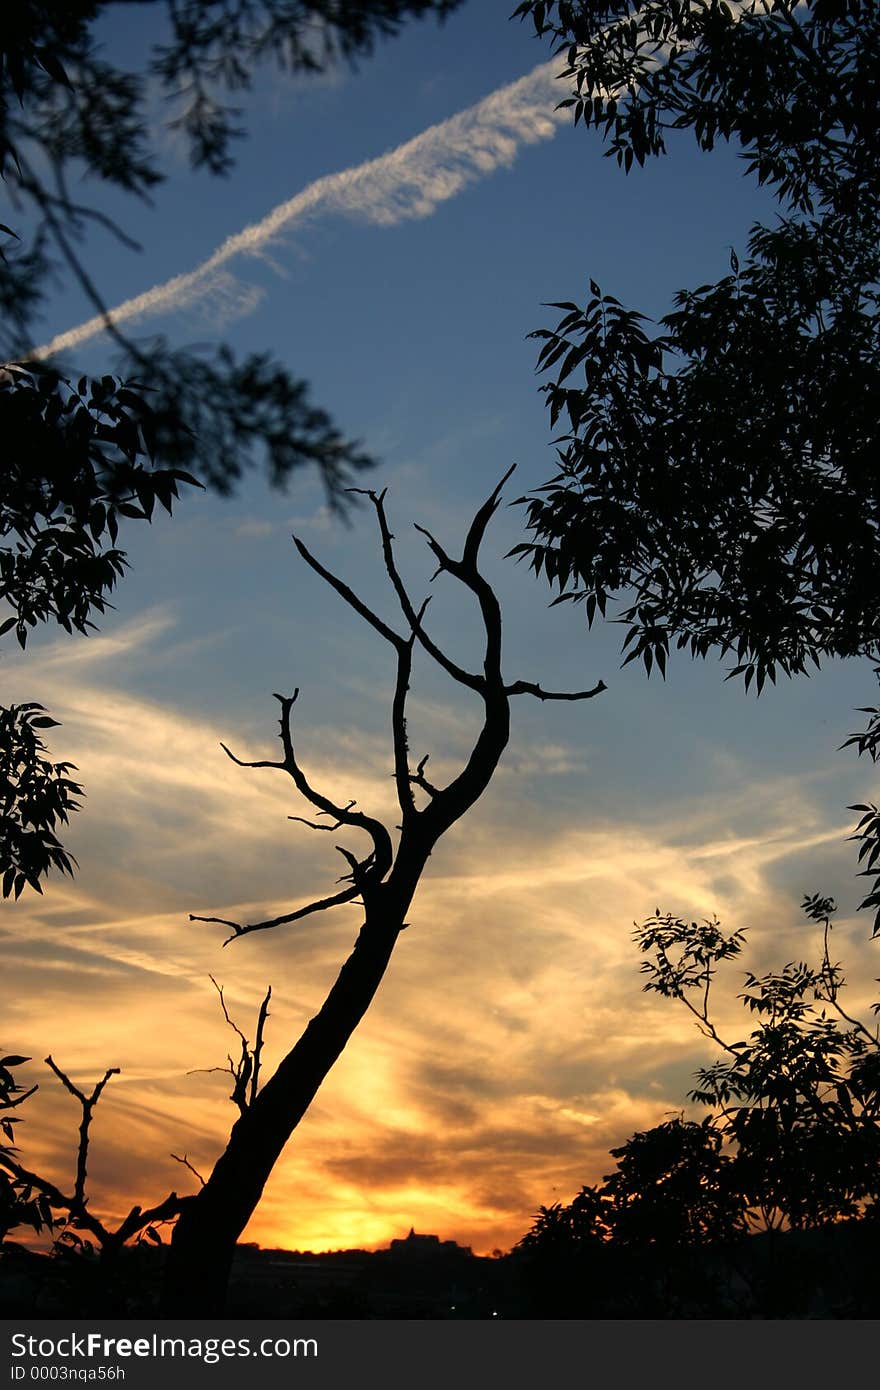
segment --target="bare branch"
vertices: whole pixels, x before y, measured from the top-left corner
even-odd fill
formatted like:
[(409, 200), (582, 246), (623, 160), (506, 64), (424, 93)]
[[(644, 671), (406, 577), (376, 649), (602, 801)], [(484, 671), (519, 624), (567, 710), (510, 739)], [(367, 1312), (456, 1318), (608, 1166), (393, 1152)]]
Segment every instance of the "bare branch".
[(255, 1043), (252, 1050), (246, 1036), (230, 1016), (225, 1004), (223, 987), (219, 986), (213, 976), (208, 976), (218, 993), (225, 1020), (241, 1041), (241, 1056), (236, 1064), (231, 1055), (227, 1055), (228, 1067), (218, 1066), (194, 1069), (186, 1074), (223, 1072), (233, 1078), (233, 1089), (230, 1098), (238, 1107), (241, 1114), (245, 1113), (257, 1096), (261, 1054), (264, 1043), (264, 1033), (272, 991), (270, 985), (262, 1001), (258, 1016)]
[(500, 502), (502, 489), (515, 470), (517, 465), (513, 464), (504, 475), (490, 496), (477, 512), (470, 526), (463, 550), (462, 564), (475, 572), (479, 549), (487, 527)]
[(391, 839), (386, 827), (377, 819), (351, 809), (354, 803), (349, 803), (349, 807), (339, 807), (312, 787), (306, 778), (296, 759), (291, 732), (291, 711), (299, 693), (298, 687), (290, 697), (274, 694), (281, 706), (281, 739), (285, 757), (283, 766), (292, 778), (299, 792), (323, 813), (336, 817), (340, 824), (349, 825), (365, 830), (373, 842), (375, 854), (374, 874), (376, 881), (381, 881), (390, 867), (393, 859)]
[(304, 543), (295, 534), (292, 538), (301, 556), (318, 575), (323, 579), (371, 626), (390, 643), (398, 649), (406, 640), (393, 630), (380, 618), (341, 580), (324, 567), (308, 550)]
[(236, 934), (240, 934), (243, 929), (240, 924), (228, 919), (222, 919), (218, 917), (212, 917), (189, 914), (189, 920), (222, 925), (233, 928)]
[(524, 681), (517, 681), (505, 687), (505, 693), (510, 696), (522, 694), (529, 694), (541, 700), (576, 701), (592, 698), (603, 692), (608, 688), (601, 678), (596, 685), (589, 690), (576, 692), (553, 692), (543, 690), (539, 685)]
[(270, 929), (296, 921), (316, 912), (324, 911), (334, 906), (346, 903), (357, 897), (361, 890), (353, 886), (330, 897), (312, 902), (304, 907), (272, 919), (250, 924), (241, 924), (226, 919), (189, 914), (189, 920), (222, 925), (232, 928), (232, 934), (221, 943), (225, 946), (235, 939), (253, 932)]
[(198, 1180), (201, 1186), (204, 1187), (206, 1181), (202, 1175), (188, 1159), (186, 1152), (182, 1157), (171, 1152), (170, 1157), (188, 1169)]
[[(301, 823), (310, 828), (319, 831), (330, 832), (338, 830), (342, 826), (344, 822), (340, 820), (336, 820), (332, 825), (323, 825), (303, 817), (290, 815), (286, 818), (291, 821)], [(352, 809), (356, 804), (356, 800), (351, 800), (344, 809), (346, 812)], [(326, 812), (321, 812), (321, 814), (329, 814)]]
[[(339, 806), (316, 790), (307, 779), (296, 759), (291, 728), (291, 712), (299, 693), (298, 687), (291, 696), (275, 695), (281, 706), (280, 734), (284, 755), (283, 761), (262, 760), (246, 761), (238, 758), (222, 743), (223, 750), (237, 765), (249, 768), (267, 767), (285, 771), (290, 775), (299, 792), (325, 816), (332, 817), (334, 824), (326, 827), (308, 819), (292, 816), (288, 819), (302, 822), (312, 829), (323, 830), (350, 826), (366, 831), (373, 843), (373, 854), (359, 866), (358, 884), (329, 897), (318, 900), (292, 912), (254, 923), (244, 924), (228, 919), (190, 914), (189, 920), (221, 925), (231, 928), (232, 934), (222, 942), (224, 946), (237, 938), (256, 931), (267, 930), (299, 920), (308, 915), (351, 901), (368, 887), (364, 875), (368, 867), (372, 881), (381, 882), (393, 862), (393, 851), (390, 836), (385, 826), (378, 820), (354, 809), (355, 801)], [(410, 642), (399, 638), (398, 652), (409, 659)]]
[(419, 762), (415, 773), (409, 772), (409, 780), (413, 785), (417, 786), (433, 798), (439, 795), (439, 789), (429, 782), (424, 775), (424, 769), (429, 759), (430, 754), (426, 754)]
[(233, 1064), (230, 1057), (230, 1072), (233, 1078), (233, 1089), (229, 1097), (237, 1107), (242, 1115), (246, 1113), (248, 1106), (248, 1088), (252, 1073), (253, 1061), (246, 1040), (244, 1040), (242, 1046), (242, 1055), (238, 1065)]
[(504, 696), (503, 681), (501, 673), (501, 633), (502, 629), (500, 605), (492, 587), (480, 573), (477, 567), (478, 553), (488, 523), (498, 507), (503, 486), (513, 471), (513, 466), (506, 473), (487, 500), (479, 509), (469, 529), (460, 561), (454, 560), (425, 528), (417, 526), (417, 530), (426, 537), (430, 548), (437, 558), (441, 569), (450, 573), (473, 592), (479, 603), (486, 636), (484, 663), (484, 679), (477, 687), (486, 699)]
[(273, 990), (269, 986), (261, 1004), (259, 1012), (253, 1054), (253, 1066), (250, 1091), (250, 1103), (253, 1104), (258, 1092), (258, 1083), (261, 1060), (261, 1055), (264, 1043), (264, 1033), (266, 1022), (269, 1016), (268, 1008)]
[(407, 825), (416, 813), (416, 809), (409, 778), (409, 750), (406, 717), (406, 703), (412, 666), (412, 649), (413, 637), (398, 650), (395, 684), (391, 713), (394, 766), (394, 776), (403, 825)]
[[(357, 860), (356, 856), (345, 847), (336, 845), (337, 852), (341, 854), (348, 864), (351, 870), (351, 874), (344, 877), (350, 878), (352, 882), (356, 882), (358, 878), (362, 878), (362, 872), (366, 866)], [(343, 878), (338, 881), (344, 881)]]
[(118, 1075), (120, 1071), (119, 1067), (109, 1068), (103, 1077), (95, 1086), (90, 1097), (87, 1097), (55, 1063), (50, 1054), (44, 1060), (65, 1087), (79, 1102), (82, 1108), (82, 1117), (79, 1129), (79, 1140), (73, 1206), (85, 1208), (85, 1186), (90, 1127), (94, 1108), (97, 1103), (104, 1088), (112, 1075)]
[(441, 570), (446, 570), (466, 582), (478, 576), (477, 567), (478, 553), (488, 524), (498, 507), (503, 487), (515, 469), (516, 465), (512, 465), (477, 512), (469, 528), (460, 562), (451, 558), (432, 534), (423, 527), (417, 524), (415, 529), (425, 536), (432, 551), (436, 557)]
[(425, 537), (430, 548), (438, 560), (438, 569), (432, 577), (432, 581), (440, 573), (444, 571), (453, 572), (453, 568), (458, 563), (451, 559), (437, 540), (426, 528), (417, 523), (413, 523), (415, 530)]
[[(502, 489), (514, 470), (510, 468), (478, 510), (468, 530), (461, 559), (454, 559), (426, 529), (419, 526), (442, 570), (448, 572), (474, 594), (480, 607), (486, 637), (482, 677), (460, 668), (426, 634), (423, 621), (428, 601), (415, 608), (395, 562), (393, 541), (384, 506), (385, 492), (364, 491), (376, 511), (386, 569), (410, 631), (406, 639), (393, 630), (344, 583), (321, 564), (298, 537), (292, 537), (301, 557), (374, 629), (394, 647), (398, 658), (392, 713), (395, 779), (402, 816), (402, 846), (417, 820), (420, 826), (414, 863), (429, 855), (435, 840), (471, 806), (488, 784), (509, 737), (509, 696), (526, 693), (542, 700), (586, 700), (606, 689), (602, 680), (591, 690), (572, 692), (545, 691), (539, 684), (519, 680), (505, 686), (501, 669), (502, 620), (497, 596), (478, 568), (479, 550), (489, 522), (499, 506)], [(298, 791), (329, 823), (293, 814), (288, 818), (320, 832), (349, 826), (365, 830), (373, 843), (373, 854), (360, 861), (351, 850), (337, 845), (351, 872), (339, 881), (347, 885), (339, 892), (266, 920), (245, 924), (227, 919), (190, 914), (190, 920), (221, 925), (232, 930), (224, 945), (246, 934), (292, 923), (315, 913), (362, 898), (365, 910), (370, 911), (371, 894), (398, 872), (390, 835), (383, 823), (355, 809), (354, 800), (340, 806), (313, 787), (297, 761), (292, 732), (292, 710), (300, 692), (297, 687), (291, 696), (274, 694), (281, 707), (280, 732), (284, 760), (242, 760), (221, 746), (238, 766), (282, 768), (290, 775)], [(436, 787), (425, 775), (427, 755), (411, 771), (405, 714), (414, 645), (416, 640), (453, 679), (480, 694), (485, 707), (485, 721), (461, 773), (445, 788)], [(412, 789), (418, 788), (428, 796), (430, 804), (419, 811)], [(232, 1097), (244, 1105), (241, 1085)]]
[(190, 1197), (180, 1197), (173, 1191), (162, 1202), (144, 1211), (138, 1206), (134, 1206), (115, 1232), (111, 1233), (110, 1246), (116, 1248), (120, 1247), (135, 1234), (148, 1227), (171, 1220), (180, 1215), (185, 1206), (194, 1199)]
[(839, 1016), (857, 1032), (861, 1033), (873, 1047), (878, 1045), (878, 1036), (874, 1033), (858, 1018), (850, 1015), (839, 1002), (840, 981), (838, 968), (831, 964), (829, 949), (830, 945), (831, 916), (828, 912), (822, 920), (824, 924), (823, 939), (823, 955), (821, 972), (827, 993), (827, 998)]
[(245, 768), (273, 768), (281, 770), (285, 769), (284, 761), (260, 760), (249, 761), (238, 758), (221, 740), (220, 746), (229, 758), (238, 766)]
[(427, 653), (457, 682), (478, 691), (483, 687), (480, 677), (465, 670), (452, 661), (433, 641), (423, 627), (422, 620), (428, 600), (416, 611), (397, 568), (393, 550), (393, 536), (389, 528), (384, 508), (385, 491), (379, 494), (370, 490), (352, 489), (369, 497), (375, 509), (380, 530), (385, 567), (399, 600), (402, 611), (412, 631)]
[(219, 985), (213, 975), (208, 974), (211, 982), (218, 994), (220, 1003), (226, 1022), (233, 1030), (241, 1040), (245, 1047), (248, 1046), (246, 1037), (230, 1016), (225, 1003), (223, 987)]
[(421, 626), (421, 621), (429, 602), (427, 597), (414, 615), (415, 623), (408, 640), (398, 650), (396, 679), (391, 711), (394, 760), (394, 775), (403, 825), (407, 825), (416, 814), (416, 808), (412, 790), (409, 766), (409, 749), (406, 718), (406, 704), (412, 667), (413, 646)]
[(174, 1192), (157, 1206), (144, 1212), (139, 1206), (134, 1206), (115, 1232), (111, 1231), (89, 1211), (85, 1192), (89, 1131), (93, 1111), (110, 1077), (119, 1073), (119, 1067), (109, 1068), (88, 1097), (55, 1062), (50, 1055), (44, 1060), (68, 1092), (76, 1098), (82, 1108), (75, 1186), (72, 1196), (68, 1196), (52, 1183), (22, 1166), (6, 1151), (3, 1156), (3, 1166), (21, 1182), (33, 1188), (47, 1198), (51, 1207), (66, 1213), (68, 1223), (91, 1234), (104, 1251), (118, 1249), (133, 1234), (156, 1221), (169, 1220), (179, 1214), (186, 1199), (179, 1199)]

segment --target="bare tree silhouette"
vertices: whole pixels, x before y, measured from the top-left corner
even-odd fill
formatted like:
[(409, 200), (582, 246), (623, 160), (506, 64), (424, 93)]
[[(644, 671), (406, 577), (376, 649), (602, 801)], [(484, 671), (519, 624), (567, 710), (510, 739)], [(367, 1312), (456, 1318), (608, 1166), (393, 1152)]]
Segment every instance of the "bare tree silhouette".
[[(303, 819), (315, 831), (355, 829), (365, 832), (370, 846), (362, 858), (343, 845), (337, 846), (348, 868), (339, 891), (267, 920), (243, 923), (210, 917), (193, 918), (230, 928), (225, 945), (249, 933), (274, 929), (342, 904), (358, 902), (365, 914), (356, 942), (318, 1012), (263, 1086), (237, 1084), (235, 1097), (240, 1113), (226, 1147), (196, 1195), (183, 1199), (168, 1256), (162, 1314), (211, 1316), (221, 1311), (235, 1244), (258, 1203), (265, 1184), (284, 1147), (369, 1006), (385, 973), (427, 861), (441, 837), (472, 807), (489, 785), (510, 736), (510, 698), (519, 694), (554, 700), (587, 700), (606, 688), (601, 680), (590, 690), (556, 693), (524, 680), (506, 682), (502, 673), (502, 617), (498, 598), (478, 567), (479, 550), (509, 472), (473, 518), (460, 558), (453, 558), (433, 536), (421, 529), (437, 562), (437, 574), (448, 574), (475, 598), (481, 614), (484, 638), (482, 671), (474, 672), (462, 668), (433, 641), (424, 624), (427, 599), (417, 606), (410, 597), (397, 566), (382, 494), (366, 493), (376, 512), (385, 567), (407, 627), (402, 634), (389, 626), (296, 539), (301, 556), (395, 651), (396, 675), (391, 714), (395, 787), (401, 816), (396, 849), (389, 828), (351, 803), (342, 806), (311, 785), (293, 747), (292, 712), (298, 694), (279, 695), (281, 759), (247, 762), (224, 750), (240, 766), (284, 771), (325, 821)], [(481, 727), (462, 770), (445, 786), (434, 785), (425, 774), (427, 756), (412, 767), (406, 724), (406, 705), (416, 643), (457, 683), (476, 693), (484, 708)]]
[[(87, 1172), (91, 1125), (95, 1109), (110, 1078), (119, 1074), (119, 1067), (108, 1068), (89, 1094), (76, 1085), (68, 1074), (48, 1055), (44, 1061), (63, 1086), (78, 1103), (81, 1109), (73, 1189), (68, 1194), (56, 1184), (29, 1169), (17, 1159), (15, 1147), (3, 1146), (0, 1159), (6, 1185), (14, 1192), (17, 1200), (5, 1229), (21, 1224), (32, 1225), (36, 1231), (62, 1229), (55, 1241), (98, 1249), (102, 1260), (111, 1259), (130, 1240), (144, 1236), (158, 1243), (160, 1239), (156, 1227), (177, 1217), (183, 1201), (174, 1191), (160, 1202), (146, 1209), (135, 1204), (115, 1229), (107, 1225), (90, 1209), (87, 1189)], [(12, 1103), (19, 1104), (33, 1094), (37, 1087), (32, 1086)], [(5, 1061), (15, 1063), (28, 1059), (14, 1058)]]

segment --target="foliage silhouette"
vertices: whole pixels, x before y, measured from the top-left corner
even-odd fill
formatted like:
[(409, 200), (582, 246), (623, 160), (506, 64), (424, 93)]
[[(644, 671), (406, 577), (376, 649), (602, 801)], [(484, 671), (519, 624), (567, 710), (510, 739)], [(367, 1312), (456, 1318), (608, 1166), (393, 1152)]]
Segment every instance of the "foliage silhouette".
[[(149, 520), (157, 499), (169, 512), (179, 483), (196, 484), (190, 469), (219, 493), (230, 493), (244, 470), (263, 455), (270, 484), (283, 488), (297, 468), (317, 467), (331, 508), (344, 513), (347, 484), (374, 461), (358, 441), (345, 438), (327, 412), (310, 402), (308, 385), (264, 352), (238, 359), (226, 344), (212, 351), (174, 348), (161, 338), (136, 342), (121, 334), (81, 256), (87, 232), (99, 228), (135, 250), (138, 246), (110, 217), (72, 196), (72, 181), (85, 175), (142, 200), (162, 183), (145, 109), (147, 84), (185, 103), (173, 123), (185, 134), (193, 165), (221, 176), (233, 166), (232, 147), (243, 134), (229, 95), (249, 87), (261, 63), (272, 58), (288, 72), (314, 71), (370, 53), (378, 38), (395, 34), (407, 19), (434, 12), (441, 20), (460, 0), (244, 0), (232, 8), (218, 0), (154, 4), (167, 20), (168, 42), (156, 45), (143, 74), (125, 73), (102, 58), (95, 27), (111, 5), (108, 0), (20, 0), (0, 33), (0, 171), (11, 203), (10, 224), (0, 223), (0, 350), (8, 360), (0, 375), (0, 426), (9, 460), (0, 490), (0, 595), (14, 610), (0, 632), (13, 628), (23, 648), (28, 626), (51, 619), (83, 633), (92, 626), (90, 611), (102, 611), (126, 559), (116, 543), (119, 518)], [(69, 765), (41, 762), (11, 709), (0, 723), (0, 757), (7, 772), (0, 857), (4, 896), (26, 883), (35, 888), (51, 865), (70, 872), (75, 860), (53, 840), (41, 858), (22, 857), (21, 825), (34, 816), (47, 835), (78, 806), (64, 782)], [(94, 381), (33, 361), (34, 327), (60, 269), (73, 277), (103, 321), (119, 353), (117, 374)], [(19, 786), (28, 788), (28, 805), (16, 805)]]
[[(856, 803), (847, 808), (862, 814), (851, 839), (862, 842), (857, 860), (865, 865), (860, 871), (859, 877), (873, 878), (871, 889), (859, 905), (859, 910), (875, 909), (872, 936), (876, 938), (880, 933), (880, 811), (874, 803)], [(880, 710), (876, 707), (861, 707), (860, 712), (870, 716), (867, 726), (862, 730), (849, 736), (840, 747), (855, 746), (860, 757), (867, 752), (875, 764), (880, 756)], [(875, 674), (880, 681), (880, 667), (875, 667)]]
[(31, 1060), (26, 1057), (10, 1054), (0, 1059), (0, 1129), (4, 1138), (0, 1141), (0, 1242), (4, 1242), (10, 1231), (23, 1224), (30, 1226), (38, 1233), (45, 1229), (51, 1229), (53, 1224), (52, 1211), (47, 1197), (40, 1191), (34, 1192), (33, 1187), (15, 1171), (15, 1158), (17, 1147), (14, 1142), (16, 1135), (13, 1127), (19, 1123), (21, 1117), (7, 1113), (23, 1104), (37, 1090), (36, 1086), (24, 1087), (18, 1081), (13, 1069)]
[[(185, 135), (193, 165), (220, 176), (232, 168), (232, 146), (243, 134), (228, 95), (249, 88), (260, 65), (272, 58), (286, 72), (314, 71), (370, 53), (378, 37), (395, 34), (406, 20), (433, 12), (442, 19), (460, 0), (348, 0), (342, 5), (310, 0), (245, 0), (231, 9), (219, 0), (193, 0), (185, 6), (154, 3), (167, 28), (167, 42), (154, 44), (143, 74), (124, 72), (104, 61), (95, 28), (113, 0), (87, 0), (62, 4), (24, 0), (0, 40), (0, 167), (15, 214), (28, 220), (32, 230), (6, 226), (2, 268), (3, 350), (13, 360), (31, 349), (33, 323), (60, 265), (78, 282), (122, 352), (129, 376), (132, 368), (157, 394), (153, 410), (164, 418), (175, 447), (174, 463), (203, 470), (207, 481), (223, 490), (234, 482), (257, 444), (265, 447), (271, 480), (279, 484), (304, 461), (320, 466), (333, 505), (344, 506), (343, 478), (369, 461), (358, 445), (342, 439), (325, 414), (309, 405), (306, 386), (265, 355), (254, 354), (239, 365), (228, 347), (208, 359), (192, 352), (172, 351), (161, 339), (147, 345), (130, 342), (110, 320), (99, 289), (81, 261), (78, 248), (89, 229), (98, 226), (135, 248), (137, 244), (100, 210), (80, 204), (69, 191), (72, 178), (88, 174), (113, 188), (144, 200), (162, 183), (145, 108), (148, 82), (165, 97), (185, 103), (174, 123)], [(218, 439), (235, 445), (217, 452)]]
[[(0, 488), (0, 596), (11, 612), (0, 624), (0, 636), (11, 631), (24, 650), (29, 632), (39, 624), (53, 621), (69, 632), (86, 633), (95, 627), (91, 614), (104, 612), (111, 592), (127, 561), (116, 543), (121, 518), (149, 519), (158, 500), (170, 514), (180, 484), (196, 485), (196, 480), (182, 469), (155, 467), (155, 419), (143, 396), (111, 375), (73, 385), (50, 370), (7, 365), (0, 380), (0, 424), (9, 453)], [(64, 850), (55, 832), (79, 806), (82, 787), (68, 778), (72, 763), (52, 763), (36, 730), (58, 726), (36, 701), (0, 708), (0, 866), (3, 897), (20, 894), (25, 884), (42, 893), (40, 879), (53, 867), (72, 874), (73, 856)]]
[(722, 1152), (722, 1136), (709, 1119), (698, 1124), (675, 1119), (646, 1132), (633, 1135), (624, 1145), (610, 1151), (617, 1162), (616, 1171), (605, 1179), (605, 1191), (613, 1204), (613, 1238), (624, 1246), (660, 1245), (665, 1248), (702, 1246), (735, 1238), (744, 1228), (743, 1201), (732, 1180), (730, 1156)]
[(2, 896), (18, 898), (26, 884), (42, 894), (40, 879), (51, 867), (72, 875), (75, 860), (62, 846), (55, 833), (60, 824), (67, 824), (71, 813), (79, 808), (80, 786), (68, 777), (74, 766), (68, 763), (52, 763), (44, 755), (47, 750), (37, 730), (58, 725), (36, 702), (29, 702), (20, 706), (0, 707), (0, 856)]
[(878, 108), (872, 94), (880, 15), (874, 1), (756, 0), (730, 7), (721, 0), (651, 0), (643, 6), (620, 0), (526, 1), (516, 10), (566, 54), (574, 120), (603, 133), (608, 150), (626, 170), (666, 151), (668, 132), (690, 131), (706, 152), (719, 141), (738, 141), (747, 170), (776, 193), (781, 210), (773, 226), (753, 225), (744, 256), (730, 255), (730, 273), (714, 284), (680, 292), (658, 330), (591, 280), (587, 304), (561, 303), (557, 328), (536, 330), (551, 424), (561, 423), (558, 474), (524, 501), (532, 540), (515, 547), (566, 601), (584, 604), (588, 623), (623, 591), (626, 657), (664, 672), (671, 642), (697, 656), (733, 654), (746, 686), (805, 671), (824, 657), (875, 653), (880, 635), (880, 495), (877, 488), (880, 171), (877, 160)]
[(156, 418), (148, 403), (129, 386), (108, 375), (97, 381), (81, 378), (76, 388), (47, 370), (7, 368), (0, 386), (0, 413), (11, 454), (0, 492), (2, 536), (16, 536), (16, 545), (0, 552), (0, 596), (13, 611), (0, 627), (0, 635), (14, 629), (19, 646), (25, 648), (28, 629), (52, 620), (68, 631), (86, 632), (95, 627), (90, 614), (104, 611), (107, 596), (124, 570), (125, 556), (116, 546), (121, 518), (150, 519), (157, 500), (170, 513), (180, 483), (196, 485), (194, 477), (176, 468), (156, 468)]
[[(517, 1248), (533, 1301), (564, 1316), (633, 1316), (804, 1315), (820, 1301), (826, 1315), (859, 1316), (876, 1314), (876, 1296), (864, 1277), (880, 1205), (880, 1044), (877, 1031), (846, 1011), (840, 1000), (845, 978), (829, 954), (834, 901), (814, 894), (802, 903), (807, 917), (822, 927), (822, 957), (815, 967), (797, 961), (761, 976), (747, 973), (740, 999), (757, 1024), (744, 1041), (726, 1041), (712, 1020), (711, 994), (718, 965), (739, 957), (746, 933), (724, 934), (717, 920), (695, 922), (659, 912), (634, 929), (647, 989), (682, 1003), (694, 1016), (700, 1031), (723, 1050), (721, 1059), (699, 1070), (690, 1098), (712, 1112), (700, 1122), (677, 1117), (635, 1135), (611, 1153), (618, 1166), (598, 1187), (584, 1187), (571, 1204), (542, 1208)], [(852, 1245), (853, 1264), (840, 1252)]]
[(648, 957), (641, 966), (648, 979), (644, 987), (680, 1001), (693, 1013), (701, 1030), (723, 1048), (724, 1058), (701, 1070), (690, 1098), (713, 1109), (715, 1126), (735, 1148), (734, 1180), (754, 1223), (764, 1228), (810, 1228), (858, 1215), (880, 1195), (880, 1046), (877, 1033), (845, 1010), (839, 999), (845, 982), (840, 966), (830, 959), (830, 938), (835, 902), (815, 895), (804, 899), (803, 912), (822, 927), (823, 954), (817, 967), (794, 961), (761, 977), (747, 972), (741, 1001), (759, 1023), (745, 1041), (729, 1042), (719, 1034), (710, 1016), (710, 990), (718, 962), (738, 956), (744, 933), (723, 937), (714, 922), (699, 924), (659, 913), (636, 929), (637, 948)]
[[(315, 72), (371, 54), (377, 38), (395, 35), (408, 18), (434, 13), (441, 18), (456, 8), (460, 0), (293, 0), (240, 0), (233, 9), (218, 0), (188, 0), (184, 7), (164, 0), (147, 0), (166, 18), (167, 42), (154, 44), (147, 72), (165, 94), (183, 98), (184, 108), (173, 123), (185, 133), (194, 167), (206, 166), (213, 174), (226, 174), (232, 166), (231, 146), (246, 133), (236, 124), (240, 113), (227, 96), (250, 88), (258, 66), (271, 57), (284, 72)], [(142, 111), (144, 78), (112, 68), (101, 56), (91, 28), (115, 0), (23, 0), (4, 29), (0, 47), (5, 88), (16, 97), (17, 108), (6, 98), (0, 108), (0, 168), (18, 167), (23, 144), (37, 139), (54, 164), (79, 158), (124, 190), (143, 194), (161, 180), (148, 145), (148, 134)]]

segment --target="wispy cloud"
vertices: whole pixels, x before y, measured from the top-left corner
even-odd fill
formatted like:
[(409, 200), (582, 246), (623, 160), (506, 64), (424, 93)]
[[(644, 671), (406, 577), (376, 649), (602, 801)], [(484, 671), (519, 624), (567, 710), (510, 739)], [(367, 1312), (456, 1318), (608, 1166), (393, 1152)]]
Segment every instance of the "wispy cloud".
[(246, 539), (262, 539), (274, 532), (276, 527), (274, 522), (255, 518), (247, 518), (236, 526), (233, 533), (237, 538)]
[(29, 682), (34, 683), (46, 673), (54, 676), (87, 668), (109, 661), (117, 662), (124, 658), (132, 657), (153, 645), (173, 627), (174, 619), (169, 611), (155, 607), (128, 624), (117, 628), (112, 634), (102, 633), (90, 636), (88, 641), (67, 639), (63, 637), (47, 643), (35, 654), (30, 654), (25, 658), (15, 651), (11, 652), (9, 663), (13, 671), (26, 671)]
[[(115, 306), (109, 313), (118, 326), (172, 310), (210, 303), (213, 314), (247, 314), (258, 304), (261, 292), (238, 282), (224, 267), (240, 256), (265, 257), (266, 247), (297, 225), (330, 214), (365, 220), (375, 225), (392, 226), (403, 221), (428, 217), (441, 205), (472, 184), (513, 163), (522, 148), (552, 138), (559, 126), (570, 119), (568, 111), (557, 111), (559, 58), (543, 63), (518, 80), (498, 89), (475, 105), (435, 125), (379, 157), (316, 180), (261, 219), (229, 237), (199, 265)], [(32, 352), (38, 359), (79, 346), (105, 331), (104, 318), (98, 315), (58, 335)]]
[[(535, 815), (526, 778), (509, 778), (437, 849), (381, 992), (273, 1176), (246, 1238), (304, 1248), (379, 1243), (415, 1224), (485, 1250), (517, 1240), (538, 1203), (565, 1199), (609, 1170), (608, 1149), (681, 1107), (694, 1069), (714, 1056), (683, 1011), (643, 993), (629, 928), (655, 907), (721, 917), (726, 928), (754, 924), (747, 965), (763, 969), (811, 954), (789, 882), (812, 886), (816, 856), (839, 837), (807, 775), (795, 781), (752, 783), (728, 803), (708, 798), (652, 826), (615, 823), (545, 804)], [(102, 1101), (91, 1166), (96, 1210), (112, 1214), (188, 1182), (168, 1153), (186, 1151), (202, 1171), (210, 1169), (234, 1117), (224, 1075), (190, 1069), (221, 1065), (230, 1040), (208, 973), (223, 983), (232, 1016), (248, 1031), (268, 981), (274, 985), (265, 1064), (271, 1069), (313, 1014), (355, 938), (360, 918), (354, 908), (220, 948), (217, 928), (187, 921), (188, 910), (237, 918), (283, 910), (324, 892), (335, 875), (333, 840), (287, 822), (287, 814), (305, 812), (283, 777), (233, 768), (217, 746), (224, 736), (244, 755), (266, 756), (266, 736), (94, 683), (91, 668), (70, 663), (54, 703), (90, 793), (86, 814), (71, 830), (82, 873), (9, 907), (0, 938), (11, 980), (6, 1044), (40, 1058), (49, 1050), (77, 1081), (90, 1086), (108, 1064), (123, 1068)], [(394, 816), (387, 747), (377, 738), (344, 733), (316, 706), (302, 710), (303, 754), (316, 783), (343, 797), (357, 794), (380, 816)], [(75, 1144), (76, 1113), (69, 1096), (34, 1062), (27, 1079), (41, 1081), (23, 1133), (28, 1159), (66, 1185)], [(153, 650), (168, 629), (157, 612), (114, 633), (127, 661)], [(721, 1031), (741, 1026), (738, 961), (718, 984)], [(856, 981), (877, 972), (843, 921), (843, 955)], [(565, 764), (563, 747), (535, 754)], [(861, 1012), (867, 986), (852, 991)]]

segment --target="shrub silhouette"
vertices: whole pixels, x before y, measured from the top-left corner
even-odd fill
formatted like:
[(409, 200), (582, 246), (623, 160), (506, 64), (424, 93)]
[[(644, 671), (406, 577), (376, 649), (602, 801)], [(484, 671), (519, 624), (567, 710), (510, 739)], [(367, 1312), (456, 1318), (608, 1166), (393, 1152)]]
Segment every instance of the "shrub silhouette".
[(544, 1315), (581, 1316), (727, 1316), (756, 1311), (768, 1316), (801, 1316), (811, 1309), (851, 1316), (875, 1315), (877, 1301), (869, 1270), (880, 1212), (880, 1046), (876, 1032), (844, 1008), (840, 997), (846, 980), (829, 952), (835, 903), (817, 895), (805, 898), (802, 909), (822, 930), (822, 956), (817, 966), (796, 962), (760, 976), (747, 972), (740, 1000), (757, 1023), (744, 1041), (726, 1041), (714, 1024), (709, 1004), (718, 963), (739, 957), (746, 933), (724, 934), (717, 920), (695, 922), (658, 912), (634, 930), (648, 989), (677, 1000), (693, 1014), (700, 1031), (722, 1049), (723, 1057), (699, 1071), (690, 1098), (712, 1111), (700, 1122), (677, 1117), (635, 1135), (611, 1153), (618, 1166), (598, 1187), (584, 1187), (570, 1205), (542, 1208), (517, 1250), (530, 1300)]

